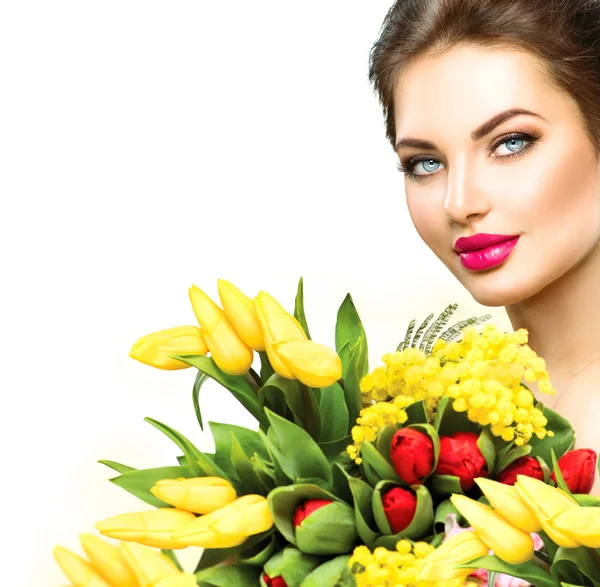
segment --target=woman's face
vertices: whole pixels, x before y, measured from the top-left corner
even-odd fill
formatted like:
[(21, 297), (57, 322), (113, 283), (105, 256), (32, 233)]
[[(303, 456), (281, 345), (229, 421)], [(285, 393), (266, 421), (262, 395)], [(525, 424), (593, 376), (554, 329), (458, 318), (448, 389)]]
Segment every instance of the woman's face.
[[(398, 82), (395, 97), (396, 142), (413, 138), (431, 145), (399, 145), (397, 152), (405, 172), (405, 190), (410, 215), (420, 236), (480, 304), (490, 306), (510, 305), (531, 297), (579, 264), (594, 250), (600, 239), (600, 169), (594, 148), (588, 138), (575, 101), (567, 94), (553, 87), (538, 61), (526, 52), (458, 46), (441, 55), (423, 57), (402, 73)], [(481, 233), (515, 237), (509, 242), (477, 252), (460, 255), (455, 249), (457, 239)], [(497, 115), (514, 108), (525, 109), (535, 114), (518, 114), (493, 127), (475, 130)], [(471, 242), (472, 247), (480, 248), (490, 242)]]

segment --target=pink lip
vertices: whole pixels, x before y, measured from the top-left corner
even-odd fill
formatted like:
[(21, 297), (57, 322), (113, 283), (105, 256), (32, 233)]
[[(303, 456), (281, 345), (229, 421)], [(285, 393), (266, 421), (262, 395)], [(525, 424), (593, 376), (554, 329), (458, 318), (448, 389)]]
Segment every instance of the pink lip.
[(516, 236), (511, 238), (511, 240), (505, 240), (487, 247), (469, 252), (463, 252), (459, 253), (460, 261), (465, 268), (475, 271), (485, 270), (498, 265), (505, 261), (511, 253), (516, 245), (520, 237)]
[(454, 249), (459, 253), (476, 251), (511, 240), (519, 236), (517, 235), (505, 235), (480, 233), (470, 237), (464, 237), (457, 239)]

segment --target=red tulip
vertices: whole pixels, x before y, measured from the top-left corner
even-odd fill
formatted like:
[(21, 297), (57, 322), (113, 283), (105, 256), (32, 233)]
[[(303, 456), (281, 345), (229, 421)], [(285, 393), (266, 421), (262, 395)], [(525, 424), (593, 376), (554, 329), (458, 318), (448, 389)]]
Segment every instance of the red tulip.
[(409, 485), (418, 484), (422, 484), (421, 479), (432, 473), (434, 461), (434, 452), (433, 443), (430, 437), (426, 434), (412, 428), (405, 428), (397, 431), (393, 436), (390, 447), (390, 456), (393, 464), (398, 474), (403, 481)]
[(287, 584), (284, 579), (280, 576), (275, 577), (271, 578), (265, 573), (263, 573), (262, 579), (268, 587), (287, 587)]
[(441, 475), (452, 475), (458, 477), (463, 491), (467, 491), (473, 488), (475, 477), (486, 477), (488, 474), (486, 462), (477, 444), (478, 434), (471, 432), (458, 432), (448, 436), (440, 437), (440, 452), (437, 466), (435, 473)]
[[(558, 465), (567, 486), (570, 492), (575, 494), (589, 494), (593, 488), (596, 472), (596, 465), (597, 455), (592, 449), (577, 449), (566, 453), (558, 460)], [(553, 472), (551, 478), (556, 484), (556, 479)]]
[(296, 528), (305, 518), (318, 509), (333, 502), (332, 500), (316, 499), (309, 499), (296, 507), (293, 518), (293, 527)]
[(417, 505), (417, 497), (411, 490), (400, 487), (395, 487), (383, 494), (382, 501), (384, 511), (393, 533), (396, 534), (407, 528), (413, 520)]
[(539, 462), (535, 457), (525, 456), (517, 459), (513, 462), (496, 476), (496, 481), (504, 484), (511, 485), (515, 484), (517, 475), (522, 475), (534, 478), (543, 481), (544, 479), (544, 472)]

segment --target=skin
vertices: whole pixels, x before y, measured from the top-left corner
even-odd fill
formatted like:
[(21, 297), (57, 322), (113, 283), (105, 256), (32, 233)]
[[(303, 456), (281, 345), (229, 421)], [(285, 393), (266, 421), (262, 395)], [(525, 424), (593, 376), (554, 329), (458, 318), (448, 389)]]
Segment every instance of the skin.
[[(410, 137), (432, 142), (435, 148), (400, 146), (396, 152), (404, 165), (417, 155), (427, 158), (412, 169), (423, 181), (405, 176), (406, 199), (410, 215), (420, 237), (482, 306), (504, 306), (514, 329), (527, 328), (530, 346), (545, 359), (556, 396), (536, 395), (547, 405), (569, 418), (577, 433), (577, 446), (600, 450), (600, 438), (595, 421), (600, 410), (600, 306), (597, 302), (600, 289), (600, 159), (588, 136), (578, 105), (566, 92), (554, 86), (542, 63), (530, 54), (514, 48), (488, 48), (460, 45), (436, 55), (424, 55), (404, 71), (397, 81), (395, 96), (396, 141)], [(463, 267), (453, 247), (457, 238), (481, 233), (521, 236), (511, 255), (500, 265), (484, 271), (472, 271)], [(471, 132), (500, 112), (517, 107), (532, 111), (544, 118), (523, 114), (508, 119), (474, 142)], [(501, 139), (516, 130), (538, 137), (528, 149), (529, 138)], [(600, 493), (598, 481), (592, 493)]]

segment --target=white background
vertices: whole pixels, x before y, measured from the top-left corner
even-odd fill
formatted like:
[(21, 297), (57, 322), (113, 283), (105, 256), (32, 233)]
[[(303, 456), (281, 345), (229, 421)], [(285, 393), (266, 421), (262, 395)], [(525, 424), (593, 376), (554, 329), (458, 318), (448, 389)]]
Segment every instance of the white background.
[[(166, 422), (207, 450), (212, 448), (209, 432), (198, 430), (190, 398), (194, 371), (163, 372), (143, 365), (126, 356), (134, 340), (149, 332), (195, 322), (186, 289), (194, 283), (216, 298), (216, 278), (227, 278), (251, 296), (264, 288), (292, 311), (297, 279), (304, 276), (307, 318), (314, 339), (332, 346), (336, 309), (350, 290), (368, 332), (372, 366), (399, 342), (411, 317), (421, 319), (455, 301), (461, 304), (455, 320), (490, 310), (477, 305), (419, 239), (406, 211), (402, 178), (395, 168), (395, 156), (385, 137), (381, 111), (367, 79), (368, 53), (391, 2), (387, 0), (219, 1), (5, 1), (0, 10), (0, 144), (2, 297), (0, 307), (2, 497), (2, 585), (47, 587), (66, 582), (51, 555), (55, 543), (79, 551), (78, 533), (93, 531), (94, 522), (119, 513), (149, 508), (107, 480), (114, 474), (95, 461), (108, 458), (140, 468), (173, 464), (179, 449), (142, 419), (147, 415)], [(222, 388), (210, 382), (202, 390), (204, 418), (252, 426), (253, 421)], [(498, 326), (510, 328), (502, 309), (491, 309)], [(185, 552), (188, 565), (198, 552)]]

